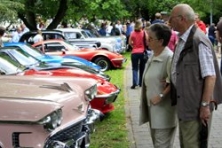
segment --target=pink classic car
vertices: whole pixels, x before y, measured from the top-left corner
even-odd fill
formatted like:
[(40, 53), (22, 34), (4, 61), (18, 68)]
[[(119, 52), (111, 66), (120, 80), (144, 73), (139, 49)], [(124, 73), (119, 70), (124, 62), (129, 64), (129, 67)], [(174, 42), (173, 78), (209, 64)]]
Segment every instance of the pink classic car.
[(0, 147), (3, 148), (85, 148), (89, 147), (89, 134), (94, 121), (99, 118), (99, 112), (90, 108), (89, 101), (95, 97), (97, 88), (95, 80), (89, 79), (65, 77), (56, 77), (58, 78), (51, 77), (25, 76), (27, 77), (19, 76), (0, 76)]

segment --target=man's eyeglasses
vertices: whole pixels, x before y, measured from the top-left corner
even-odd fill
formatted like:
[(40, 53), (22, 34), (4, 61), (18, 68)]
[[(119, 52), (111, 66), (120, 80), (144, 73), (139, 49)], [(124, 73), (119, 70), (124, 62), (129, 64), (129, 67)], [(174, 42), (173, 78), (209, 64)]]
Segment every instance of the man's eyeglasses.
[(171, 16), (169, 20), (171, 21), (172, 19), (178, 17), (182, 17), (182, 15), (177, 15), (175, 16)]
[(160, 39), (150, 37), (149, 36), (148, 41), (158, 40)]

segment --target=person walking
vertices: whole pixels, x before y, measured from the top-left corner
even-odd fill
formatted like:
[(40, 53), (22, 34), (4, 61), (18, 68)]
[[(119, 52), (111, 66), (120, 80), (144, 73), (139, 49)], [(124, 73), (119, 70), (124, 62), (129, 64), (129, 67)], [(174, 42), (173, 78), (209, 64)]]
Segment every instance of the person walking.
[(187, 4), (179, 4), (173, 7), (170, 17), (170, 23), (173, 29), (178, 32), (179, 40), (175, 49), (174, 56), (172, 61), (171, 78), (171, 93), (172, 105), (177, 105), (177, 111), (179, 122), (179, 135), (181, 148), (203, 148), (207, 147), (207, 141), (208, 141), (210, 125), (212, 116), (213, 106), (214, 104), (211, 102), (216, 101), (219, 105), (222, 101), (221, 95), (220, 93), (222, 89), (222, 82), (219, 70), (218, 65), (217, 59), (211, 43), (207, 36), (195, 25), (195, 14), (193, 9)]
[[(147, 43), (148, 36), (147, 35), (142, 29), (143, 25), (141, 21), (139, 20), (138, 19), (135, 23), (134, 31), (130, 34), (129, 41), (128, 45), (129, 44), (132, 48), (131, 55), (132, 71), (133, 79), (133, 84), (131, 87), (131, 89), (135, 89), (137, 85), (141, 86), (142, 81), (142, 77), (145, 65), (144, 55), (145, 47), (145, 43)], [(146, 40), (144, 44), (144, 36)], [(138, 75), (138, 71), (139, 73), (139, 78)]]
[(168, 26), (164, 24), (157, 23), (152, 25), (148, 28), (148, 40), (149, 48), (153, 51), (153, 55), (149, 59), (145, 67), (143, 78), (141, 93), (140, 112), (140, 125), (149, 122), (150, 129), (152, 141), (155, 148), (173, 148), (176, 130), (177, 123), (177, 119), (175, 106), (173, 107), (171, 106), (170, 91), (170, 76), (171, 64), (173, 53), (167, 46), (171, 36), (171, 30)]

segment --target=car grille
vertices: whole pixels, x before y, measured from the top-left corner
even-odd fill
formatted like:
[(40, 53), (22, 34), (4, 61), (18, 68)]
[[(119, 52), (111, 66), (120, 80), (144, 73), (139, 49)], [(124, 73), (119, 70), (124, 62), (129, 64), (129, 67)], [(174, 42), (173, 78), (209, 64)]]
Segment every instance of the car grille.
[[(12, 135), (12, 141), (14, 148), (19, 148), (20, 147), (19, 140), (19, 136), (22, 134), (31, 134), (31, 132), (14, 132)], [(1, 145), (0, 147), (1, 148)]]
[[(70, 139), (75, 139), (75, 138), (83, 129), (83, 127), (84, 121), (80, 121), (82, 122), (79, 122), (68, 127), (58, 132), (54, 135), (48, 138), (46, 144), (45, 143), (45, 148), (47, 148), (47, 144), (48, 146), (51, 142), (55, 140), (63, 142)], [(29, 133), (18, 132), (14, 132), (12, 135), (12, 140), (14, 148), (18, 148), (20, 147), (19, 140), (19, 135), (22, 134), (32, 134), (28, 132)], [(1, 148), (1, 145), (0, 147)]]
[(63, 142), (68, 140), (71, 139), (75, 139), (76, 136), (82, 131), (83, 125), (83, 121), (82, 121), (78, 123), (70, 126), (71, 127), (68, 127), (60, 131), (51, 137), (50, 136), (45, 145), (45, 146), (49, 145), (53, 140), (54, 142), (54, 140)]

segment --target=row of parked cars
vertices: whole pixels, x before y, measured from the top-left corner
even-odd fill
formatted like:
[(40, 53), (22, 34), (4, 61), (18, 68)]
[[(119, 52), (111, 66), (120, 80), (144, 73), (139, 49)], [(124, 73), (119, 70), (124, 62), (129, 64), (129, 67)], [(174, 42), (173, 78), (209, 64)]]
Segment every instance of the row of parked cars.
[[(90, 48), (91, 45), (83, 47), (79, 47), (69, 43), (65, 40), (55, 39), (46, 40), (32, 45), (28, 43), (29, 39), (19, 43), (4, 43), (4, 47), (0, 48), (0, 90), (0, 144), (0, 148), (24, 148), (28, 147), (39, 148), (87, 148), (90, 144), (90, 135), (95, 130), (94, 127), (95, 122), (101, 120), (106, 113), (114, 110), (113, 102), (115, 102), (121, 90), (118, 86), (110, 82), (111, 77), (102, 72), (112, 68), (121, 68), (125, 58), (119, 53), (97, 48)], [(29, 32), (23, 35), (25, 36), (28, 34), (33, 34), (33, 32)], [(108, 62), (108, 67), (102, 65), (107, 65)], [(49, 34), (45, 34), (45, 37)]]

